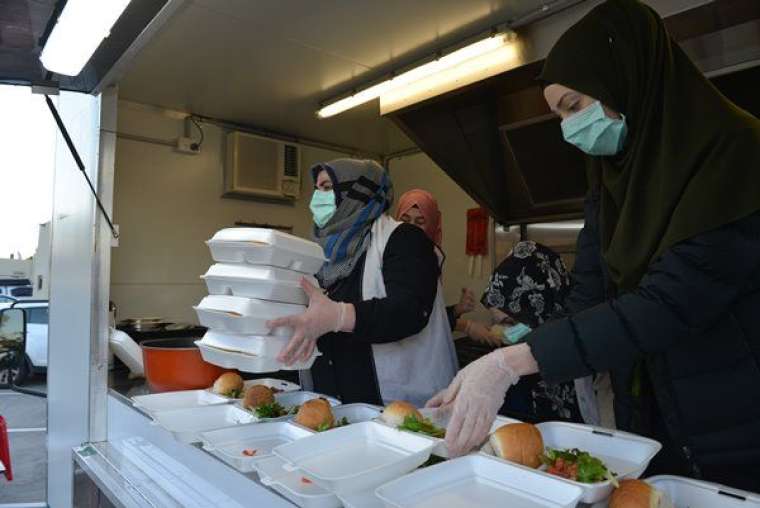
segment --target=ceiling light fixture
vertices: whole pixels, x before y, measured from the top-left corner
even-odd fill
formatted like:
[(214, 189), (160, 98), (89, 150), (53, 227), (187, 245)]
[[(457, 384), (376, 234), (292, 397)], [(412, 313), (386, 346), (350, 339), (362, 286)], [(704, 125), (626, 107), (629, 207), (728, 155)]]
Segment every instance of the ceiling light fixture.
[(68, 0), (45, 44), (39, 59), (48, 71), (69, 76), (77, 76), (90, 59), (102, 41), (110, 35), (110, 31), (131, 0)]
[[(432, 79), (437, 83), (448, 82), (453, 79), (466, 84), (472, 81), (467, 81), (466, 76), (478, 76), (473, 81), (484, 78), (483, 66), (494, 73), (502, 72), (500, 69), (506, 65), (512, 65), (517, 54), (514, 43), (516, 37), (512, 31), (495, 34), (416, 67), (351, 95), (329, 103), (318, 111), (317, 115), (321, 118), (331, 117), (377, 98), (381, 98), (381, 108), (384, 97), (393, 97), (395, 103), (398, 92), (403, 97), (409, 97), (409, 90), (417, 90), (417, 83), (427, 83), (427, 79)], [(430, 88), (429, 83), (423, 86), (426, 89)]]

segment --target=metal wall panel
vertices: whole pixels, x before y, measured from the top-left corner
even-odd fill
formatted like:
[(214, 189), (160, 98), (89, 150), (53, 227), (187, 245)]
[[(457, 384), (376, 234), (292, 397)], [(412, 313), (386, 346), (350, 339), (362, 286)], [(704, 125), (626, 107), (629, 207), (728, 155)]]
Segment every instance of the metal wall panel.
[[(95, 274), (95, 200), (65, 143), (59, 133), (56, 144), (50, 287), (49, 355), (48, 382), (48, 504), (54, 508), (72, 506), (72, 447), (89, 440), (90, 421), (89, 400), (91, 373), (91, 337), (93, 333), (93, 313)], [(98, 185), (98, 158), (101, 98), (83, 94), (63, 92), (59, 97), (58, 109), (94, 185)]]

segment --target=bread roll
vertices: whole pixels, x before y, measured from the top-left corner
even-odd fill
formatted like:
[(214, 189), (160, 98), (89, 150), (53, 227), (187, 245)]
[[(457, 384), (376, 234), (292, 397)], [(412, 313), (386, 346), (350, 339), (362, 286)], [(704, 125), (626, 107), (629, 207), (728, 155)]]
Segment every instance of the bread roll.
[(542, 437), (539, 430), (533, 425), (528, 423), (515, 423), (505, 425), (496, 430), (490, 437), (490, 443), (496, 455), (502, 458), (528, 467), (535, 468), (539, 467), (541, 463), (540, 456), (544, 451), (544, 447)]
[(415, 416), (418, 420), (422, 421), (423, 417), (414, 405), (404, 401), (394, 401), (387, 405), (383, 411), (381, 417), (383, 421), (395, 427), (403, 424), (405, 418), (410, 415)]
[(273, 392), (269, 387), (261, 385), (253, 385), (246, 391), (243, 402), (243, 407), (247, 409), (254, 409), (265, 404), (270, 404), (275, 401)]
[(218, 378), (217, 378), (212, 387), (213, 392), (220, 395), (229, 396), (231, 392), (241, 392), (244, 386), (244, 382), (241, 376), (235, 372), (228, 372), (223, 374)]
[(630, 479), (621, 481), (619, 486), (612, 494), (609, 501), (609, 508), (665, 508), (672, 505), (668, 497), (645, 482), (640, 480)]
[(334, 424), (334, 417), (330, 405), (325, 399), (317, 398), (308, 401), (301, 405), (295, 418), (295, 422), (312, 430), (317, 430), (325, 425), (330, 429)]

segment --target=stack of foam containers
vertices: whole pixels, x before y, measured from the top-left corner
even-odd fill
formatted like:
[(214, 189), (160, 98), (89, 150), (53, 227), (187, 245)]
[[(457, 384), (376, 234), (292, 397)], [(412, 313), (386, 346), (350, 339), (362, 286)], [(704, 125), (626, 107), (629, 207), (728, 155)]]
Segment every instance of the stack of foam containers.
[(303, 313), (309, 300), (299, 284), (304, 277), (313, 284), (319, 285), (313, 276), (325, 262), (322, 248), (316, 243), (276, 230), (260, 228), (229, 228), (217, 232), (207, 243), (215, 262), (203, 276), (209, 293), (195, 308), (200, 324), (208, 329), (202, 340), (196, 342), (205, 361), (213, 364), (246, 372), (261, 373), (282, 370), (300, 370), (310, 368), (318, 354), (317, 350), (310, 359), (287, 366), (275, 359), (292, 336), (294, 330), (287, 328), (269, 329), (266, 325), (268, 320)]

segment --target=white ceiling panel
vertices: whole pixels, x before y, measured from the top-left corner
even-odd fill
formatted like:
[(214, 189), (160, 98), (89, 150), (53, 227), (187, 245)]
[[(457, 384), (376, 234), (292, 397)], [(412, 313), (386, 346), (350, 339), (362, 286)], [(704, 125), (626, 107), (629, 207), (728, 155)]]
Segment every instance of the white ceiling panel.
[(390, 121), (379, 118), (377, 101), (330, 119), (320, 120), (314, 116), (320, 102), (363, 82), (491, 26), (534, 10), (545, 2), (538, 0), (193, 0), (176, 14), (137, 57), (121, 83), (121, 98), (252, 125), (294, 135), (358, 148), (378, 153), (389, 153), (413, 145)]

